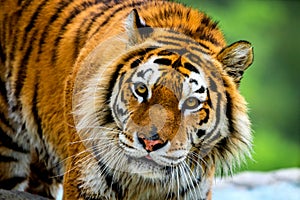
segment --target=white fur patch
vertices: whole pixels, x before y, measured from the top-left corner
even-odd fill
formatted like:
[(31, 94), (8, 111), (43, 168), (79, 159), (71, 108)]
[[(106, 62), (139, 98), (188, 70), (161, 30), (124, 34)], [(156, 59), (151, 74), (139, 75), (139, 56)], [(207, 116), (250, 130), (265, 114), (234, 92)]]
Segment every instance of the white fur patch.
[(59, 184), (57, 191), (57, 193), (55, 199), (58, 200), (62, 200), (63, 198), (63, 188), (62, 184)]

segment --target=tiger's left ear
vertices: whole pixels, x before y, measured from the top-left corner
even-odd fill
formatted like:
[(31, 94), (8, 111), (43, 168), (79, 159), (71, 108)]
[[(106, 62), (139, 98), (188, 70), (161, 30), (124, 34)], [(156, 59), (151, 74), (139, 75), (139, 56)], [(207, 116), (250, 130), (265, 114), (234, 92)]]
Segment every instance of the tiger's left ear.
[(253, 49), (250, 43), (246, 41), (238, 41), (225, 48), (218, 54), (217, 58), (223, 65), (224, 72), (225, 70), (229, 76), (233, 77), (234, 80), (239, 87), (240, 80), (242, 79), (244, 71), (252, 64), (253, 60)]
[(125, 22), (125, 26), (129, 39), (129, 44), (133, 46), (134, 45), (139, 43), (145, 38), (149, 36), (153, 31), (153, 29), (145, 23), (145, 22), (139, 15), (136, 9), (133, 9), (128, 16)]

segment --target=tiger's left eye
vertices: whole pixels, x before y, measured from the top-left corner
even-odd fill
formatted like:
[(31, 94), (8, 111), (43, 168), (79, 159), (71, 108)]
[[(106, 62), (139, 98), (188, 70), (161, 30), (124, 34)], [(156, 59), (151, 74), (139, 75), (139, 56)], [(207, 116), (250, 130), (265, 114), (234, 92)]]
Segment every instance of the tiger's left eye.
[(188, 97), (190, 98), (186, 99), (183, 105), (183, 109), (191, 109), (189, 110), (197, 108), (201, 103), (200, 100), (194, 97)]

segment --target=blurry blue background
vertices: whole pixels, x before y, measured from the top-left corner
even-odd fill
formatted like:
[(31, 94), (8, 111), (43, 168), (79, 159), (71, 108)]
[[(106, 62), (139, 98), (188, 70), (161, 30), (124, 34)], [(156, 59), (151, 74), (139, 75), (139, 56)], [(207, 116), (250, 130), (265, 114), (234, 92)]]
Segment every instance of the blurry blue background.
[(223, 31), (228, 44), (232, 43), (239, 40), (246, 40), (252, 43), (254, 47), (254, 62), (251, 67), (247, 70), (241, 83), (241, 92), (249, 103), (251, 120), (253, 124), (252, 128), (254, 136), (254, 152), (253, 157), (255, 161), (249, 160), (242, 170), (259, 170), (264, 171), (292, 167), (300, 167), (300, 101), (299, 77), (300, 71), (300, 1), (296, 0), (200, 0), (179, 0), (179, 1), (206, 13), (216, 21), (219, 21), (219, 25)]

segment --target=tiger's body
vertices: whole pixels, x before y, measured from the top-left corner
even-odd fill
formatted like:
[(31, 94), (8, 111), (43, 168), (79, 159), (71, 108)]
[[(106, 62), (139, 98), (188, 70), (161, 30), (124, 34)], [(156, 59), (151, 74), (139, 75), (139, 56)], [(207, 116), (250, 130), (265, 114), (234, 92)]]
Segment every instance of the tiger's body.
[(127, 1), (55, 0), (0, 1), (0, 187), (6, 189), (23, 190), (56, 199), (59, 188), (63, 182), (64, 199), (211, 199), (211, 187), (216, 168), (225, 171), (231, 170), (251, 149), (251, 135), (245, 100), (239, 93), (238, 88), (243, 72), (252, 62), (252, 47), (247, 41), (240, 41), (227, 47), (222, 34), (215, 23), (204, 14), (179, 4), (165, 1), (155, 1), (133, 0)]

